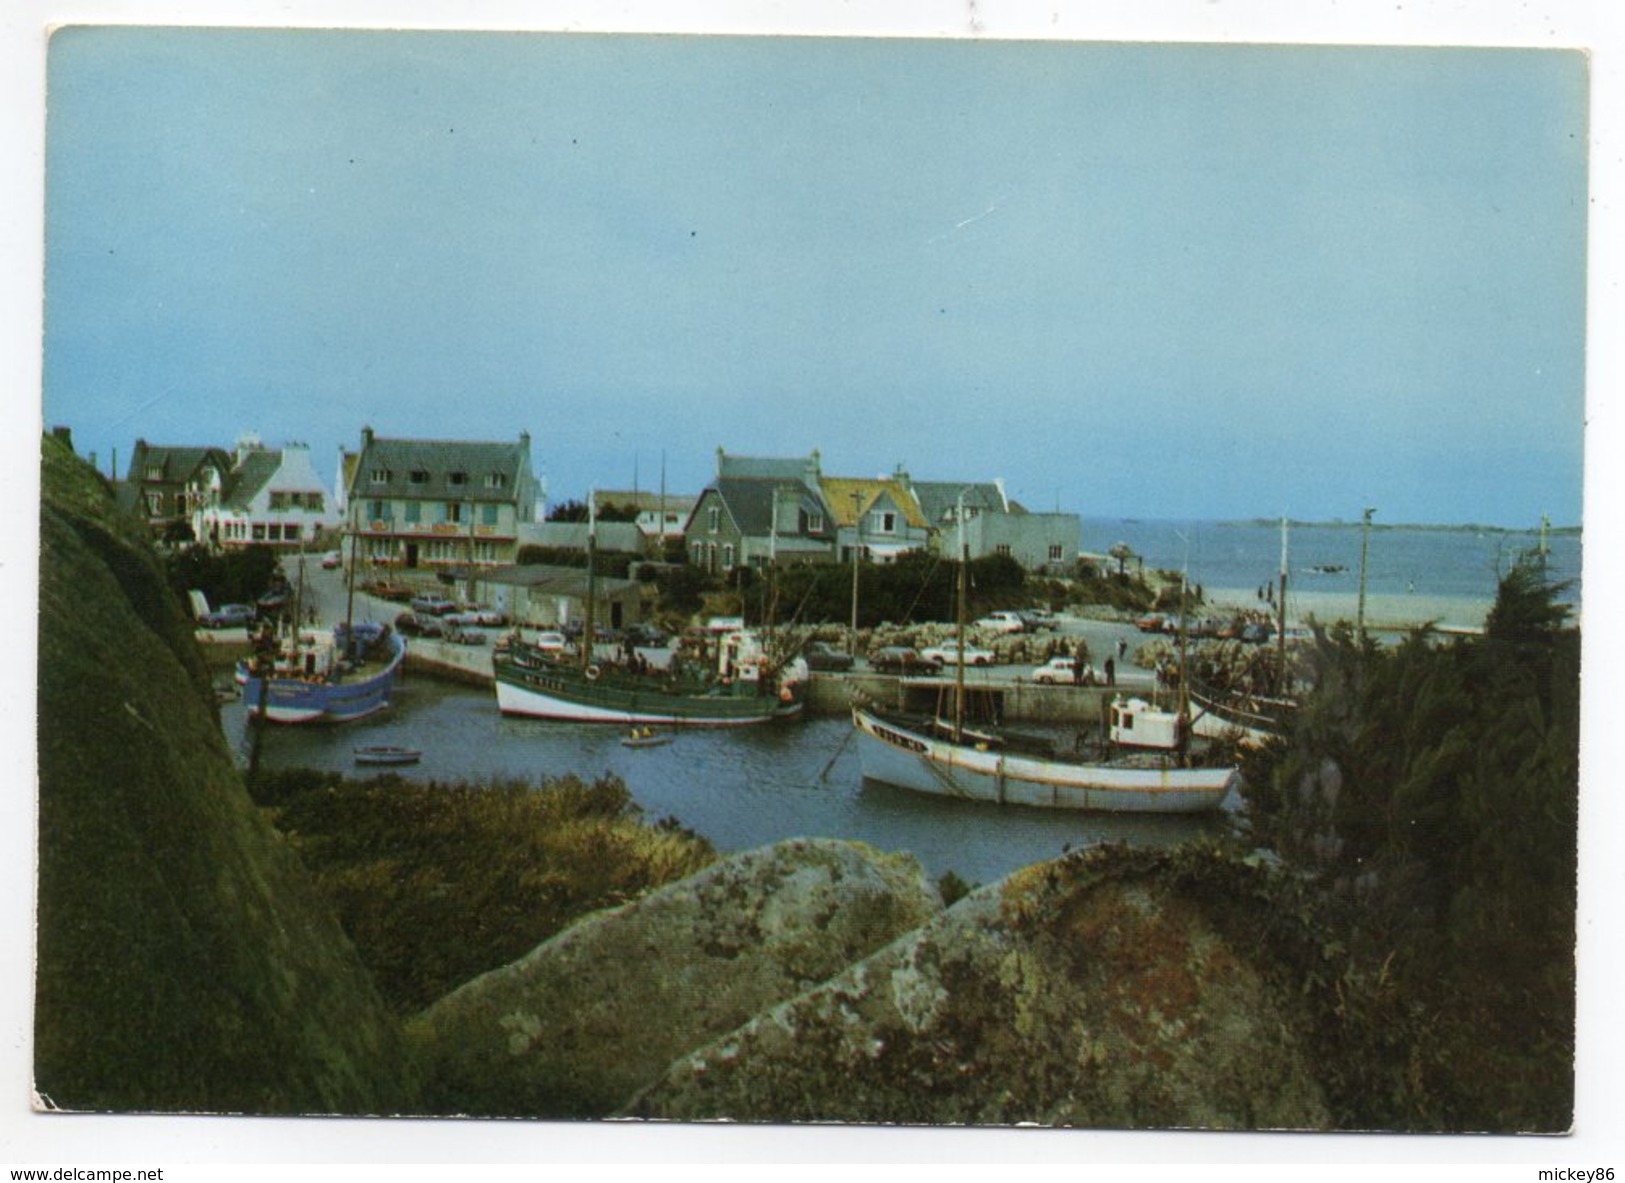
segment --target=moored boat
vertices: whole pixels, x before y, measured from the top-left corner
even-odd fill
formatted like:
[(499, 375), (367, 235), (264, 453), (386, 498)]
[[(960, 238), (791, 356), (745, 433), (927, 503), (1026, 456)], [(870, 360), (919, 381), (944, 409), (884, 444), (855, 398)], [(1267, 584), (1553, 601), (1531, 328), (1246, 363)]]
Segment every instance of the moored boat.
[[(860, 764), (865, 778), (932, 795), (1034, 807), (1115, 812), (1191, 813), (1219, 808), (1240, 777), (1234, 765), (1188, 766), (1173, 749), (1130, 749), (1123, 745), (1107, 758), (1032, 749), (996, 731), (959, 726), (942, 719), (909, 720), (857, 706), (852, 714), (859, 739)], [(1113, 703), (1115, 734), (1138, 725), (1142, 732), (1164, 728), (1173, 716), (1139, 700)]]
[(358, 746), (353, 750), (354, 759), (357, 764), (372, 765), (400, 765), (415, 764), (421, 759), (422, 753), (420, 749), (396, 745), (379, 744)]
[(368, 716), (386, 707), (407, 648), (404, 638), (386, 625), (371, 624), (337, 625), (329, 637), (297, 632), (290, 642), (238, 663), (237, 679), (242, 685), (242, 697), (250, 715), (281, 723), (344, 722)]
[(582, 663), (554, 650), (542, 649), (514, 635), (492, 652), (498, 706), (502, 713), (581, 722), (611, 722), (619, 724), (721, 726), (756, 724), (800, 713), (806, 679), (805, 664), (797, 659), (781, 666), (768, 655), (757, 632), (740, 629), (717, 638), (714, 667), (687, 660), (674, 669), (647, 669), (613, 661)]

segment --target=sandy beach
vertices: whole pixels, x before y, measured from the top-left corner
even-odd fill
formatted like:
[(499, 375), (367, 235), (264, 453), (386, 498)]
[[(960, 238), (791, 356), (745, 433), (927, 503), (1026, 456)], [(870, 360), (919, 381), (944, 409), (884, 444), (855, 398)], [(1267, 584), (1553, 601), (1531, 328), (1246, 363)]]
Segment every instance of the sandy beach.
[[(1430, 622), (1449, 629), (1476, 629), (1482, 627), (1493, 602), (1491, 598), (1412, 594), (1368, 594), (1366, 598), (1365, 619), (1367, 628), (1374, 631), (1402, 631)], [(1340, 620), (1355, 621), (1359, 599), (1354, 592), (1294, 591), (1288, 589), (1288, 624), (1303, 625), (1311, 618), (1323, 624)], [(1265, 605), (1257, 599), (1257, 588), (1227, 589), (1205, 589), (1209, 603), (1215, 608), (1255, 609)]]

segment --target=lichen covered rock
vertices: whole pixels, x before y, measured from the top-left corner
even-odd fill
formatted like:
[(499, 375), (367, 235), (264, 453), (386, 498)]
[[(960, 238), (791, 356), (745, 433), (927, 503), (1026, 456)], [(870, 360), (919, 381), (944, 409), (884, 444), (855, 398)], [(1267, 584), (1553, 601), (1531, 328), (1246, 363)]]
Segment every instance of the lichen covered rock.
[(1027, 869), (967, 897), (927, 926), (878, 952), (828, 983), (778, 1006), (680, 1061), (626, 1109), (628, 1115), (677, 1119), (1067, 1125), (1122, 1128), (1321, 1128), (1329, 1122), (1323, 1100), (1294, 1033), (1294, 1007), (1207, 922), (1201, 904), (1155, 873), (1111, 873), (1113, 852), (1090, 852)]
[(45, 1103), (65, 1109), (277, 1113), (390, 1113), (414, 1105), (399, 1027), (385, 1009), (355, 953), (297, 859), (249, 800), (220, 730), (209, 681), (192, 639), (192, 627), (137, 526), (117, 513), (105, 483), (58, 440), (45, 440), (42, 486), (39, 647), (39, 887), (35, 1014), (35, 1084)]
[(882, 855), (856, 842), (797, 839), (740, 854), (622, 907), (593, 915), (539, 946), (523, 959), (472, 981), (424, 1011), (408, 1027), (431, 1082), (432, 1104), (437, 1111), (555, 1117), (607, 1116), (662, 1073), (671, 1061), (744, 1023), (756, 1013), (821, 983), (940, 912), (940, 899), (912, 858)]

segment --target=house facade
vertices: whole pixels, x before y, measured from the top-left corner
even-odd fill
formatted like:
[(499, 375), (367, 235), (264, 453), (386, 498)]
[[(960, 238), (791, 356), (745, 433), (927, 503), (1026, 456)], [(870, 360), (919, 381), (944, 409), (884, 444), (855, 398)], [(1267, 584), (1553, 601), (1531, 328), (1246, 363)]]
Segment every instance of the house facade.
[(533, 474), (529, 433), (521, 433), (516, 442), (453, 441), (383, 438), (364, 427), (359, 450), (341, 458), (341, 473), (346, 474), (345, 529), (353, 531), (360, 563), (408, 569), (510, 565), (516, 561), (520, 527), (535, 521), (537, 484)]
[(156, 445), (137, 438), (120, 492), (120, 501), (159, 537), (191, 525), (202, 489), (206, 487), (209, 472), (226, 473), (233, 467), (229, 451), (216, 446), (178, 446)]
[[(905, 483), (917, 499), (923, 514), (933, 527), (938, 548), (944, 555), (957, 557), (963, 546), (972, 559), (1001, 554), (1014, 559), (1028, 570), (1062, 573), (1071, 569), (1078, 555), (1081, 535), (1081, 518), (1073, 513), (1034, 513), (1007, 497), (1002, 479), (989, 482), (916, 482), (900, 471), (895, 477)], [(965, 518), (959, 519), (962, 504)]]
[(290, 549), (312, 544), (339, 524), (337, 508), (313, 466), (307, 445), (289, 444), (280, 449), (267, 449), (252, 435), (238, 440), (230, 468), (224, 471), (212, 463), (204, 463), (188, 487), (193, 505), (192, 522), (195, 538), (212, 546), (227, 549), (257, 544)]
[(643, 549), (649, 554), (659, 554), (667, 541), (682, 538), (685, 523), (697, 501), (696, 496), (634, 490), (600, 490), (594, 495), (600, 510), (607, 507), (635, 513), (634, 521), (644, 541)]
[(855, 550), (866, 560), (885, 563), (904, 553), (928, 549), (932, 538), (932, 530), (917, 501), (903, 483), (895, 478), (876, 479), (824, 477), (820, 483), (823, 500), (828, 507), (836, 530), (835, 546), (839, 562), (850, 562)]
[(822, 497), (819, 456), (816, 450), (805, 460), (729, 456), (718, 448), (718, 477), (699, 495), (683, 529), (689, 565), (717, 575), (741, 567), (763, 567), (774, 564), (829, 562), (835, 557), (836, 528), (830, 509)]

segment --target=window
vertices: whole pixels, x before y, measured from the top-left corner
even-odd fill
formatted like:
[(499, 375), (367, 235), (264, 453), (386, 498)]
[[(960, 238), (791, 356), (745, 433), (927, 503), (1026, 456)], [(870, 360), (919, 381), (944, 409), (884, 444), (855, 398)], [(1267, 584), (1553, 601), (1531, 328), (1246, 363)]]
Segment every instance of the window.
[(1011, 545), (1002, 543), (995, 546), (995, 553), (1000, 556), (1007, 557), (1011, 557)]
[(284, 510), (288, 507), (289, 501), (289, 494), (279, 491), (273, 491), (269, 497), (269, 508), (274, 511)]
[(324, 507), (324, 495), (320, 492), (307, 492), (304, 496), (304, 503), (306, 508), (315, 512), (321, 512)]
[(257, 523), (252, 526), (252, 538), (256, 541), (264, 541), (266, 537), (266, 532), (264, 524)]
[(448, 483), (454, 487), (460, 487), (466, 484), (467, 480), (467, 473), (460, 471), (454, 471), (448, 475)]
[(885, 512), (880, 515), (881, 523), (880, 531), (888, 534), (895, 533), (896, 527), (896, 514), (893, 512)]
[(162, 494), (158, 493), (150, 493), (146, 495), (146, 503), (149, 516), (159, 516), (162, 512)]
[(421, 503), (414, 500), (405, 502), (404, 513), (405, 522), (414, 524), (420, 522), (421, 518)]
[(489, 503), (481, 506), (481, 524), (488, 526), (497, 526), (499, 515), (499, 507), (495, 504)]
[(506, 485), (506, 477), (504, 473), (498, 472), (494, 472), (487, 475), (485, 479), (485, 487), (489, 489), (503, 489)]
[(428, 483), (429, 479), (429, 473), (423, 469), (413, 469), (409, 475), (409, 483), (413, 485), (423, 485)]
[(708, 510), (707, 520), (709, 533), (717, 533), (719, 529), (720, 519), (720, 511), (719, 507), (712, 505)]
[(462, 521), (462, 504), (459, 502), (452, 501), (445, 503), (445, 512), (443, 520), (449, 523), (458, 523)]
[(722, 551), (722, 565), (724, 570), (731, 569), (734, 565), (735, 547), (731, 544), (724, 544)]
[(1064, 557), (1064, 548), (1063, 544), (1050, 544), (1048, 551), (1048, 556), (1050, 561), (1055, 562), (1062, 561)]
[(368, 515), (371, 520), (387, 520), (386, 507), (387, 503), (381, 500), (368, 501)]
[(145, 467), (145, 480), (154, 481), (162, 480), (163, 476), (163, 468), (162, 464), (151, 464)]
[(824, 528), (823, 516), (819, 513), (811, 513), (807, 515), (807, 529), (808, 533), (821, 533)]
[(371, 484), (388, 484), (392, 478), (391, 470), (384, 468), (377, 468), (372, 471), (370, 477)]

